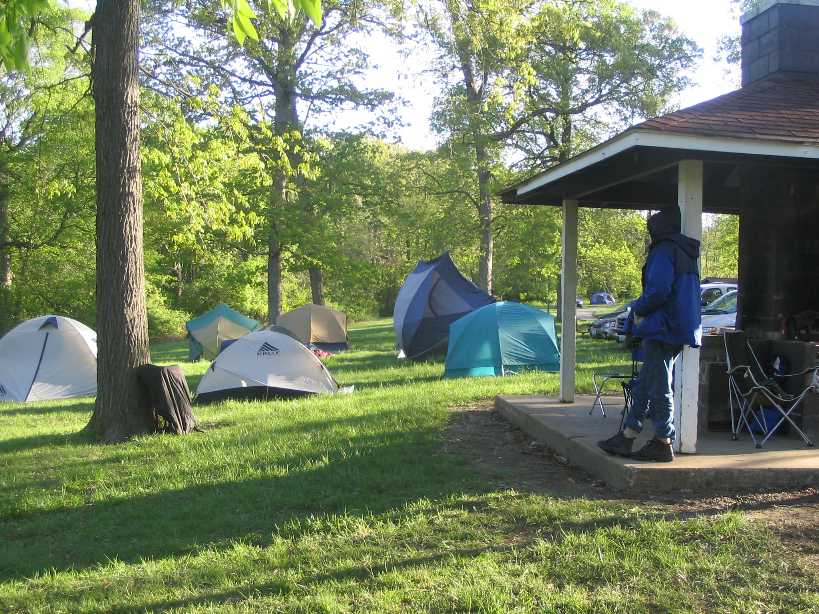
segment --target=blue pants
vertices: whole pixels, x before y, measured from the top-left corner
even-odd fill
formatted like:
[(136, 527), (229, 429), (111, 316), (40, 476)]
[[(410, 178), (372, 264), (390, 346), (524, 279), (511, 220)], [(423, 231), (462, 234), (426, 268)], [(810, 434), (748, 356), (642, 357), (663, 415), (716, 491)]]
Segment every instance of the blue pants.
[(673, 439), (675, 434), (673, 419), (673, 396), (672, 383), (674, 363), (682, 348), (654, 340), (644, 340), (642, 344), (644, 362), (632, 389), (632, 404), (623, 426), (639, 432), (643, 428), (643, 423), (650, 406), (650, 415), (654, 424), (656, 437)]

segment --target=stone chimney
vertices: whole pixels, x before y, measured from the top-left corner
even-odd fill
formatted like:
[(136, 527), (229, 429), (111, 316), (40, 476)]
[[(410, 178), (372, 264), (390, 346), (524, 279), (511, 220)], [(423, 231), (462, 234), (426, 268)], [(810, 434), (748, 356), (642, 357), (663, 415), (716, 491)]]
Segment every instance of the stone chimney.
[(762, 0), (757, 8), (746, 13), (741, 19), (742, 29), (741, 48), (742, 86), (782, 73), (800, 74), (819, 78), (819, 0)]

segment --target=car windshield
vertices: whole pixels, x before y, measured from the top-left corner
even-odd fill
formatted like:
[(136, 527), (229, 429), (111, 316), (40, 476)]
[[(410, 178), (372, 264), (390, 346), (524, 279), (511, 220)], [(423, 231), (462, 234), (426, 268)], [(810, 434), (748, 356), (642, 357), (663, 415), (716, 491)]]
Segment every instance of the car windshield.
[(728, 293), (717, 299), (705, 307), (702, 314), (725, 314), (736, 313), (737, 307), (737, 292), (733, 291)]

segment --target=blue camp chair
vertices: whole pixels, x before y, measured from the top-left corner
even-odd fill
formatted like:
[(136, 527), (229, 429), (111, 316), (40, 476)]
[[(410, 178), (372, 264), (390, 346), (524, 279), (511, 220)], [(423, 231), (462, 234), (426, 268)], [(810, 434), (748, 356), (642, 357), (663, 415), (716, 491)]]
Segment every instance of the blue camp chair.
[[(742, 429), (747, 430), (756, 448), (760, 448), (786, 423), (811, 448), (814, 444), (793, 419), (801, 409), (802, 402), (810, 392), (817, 390), (819, 366), (814, 366), (795, 373), (769, 373), (763, 367), (760, 359), (743, 331), (724, 332), (723, 338), (725, 346), (732, 422), (732, 439), (736, 440)], [(809, 374), (809, 378), (802, 390), (795, 394), (787, 393), (777, 381), (795, 377), (803, 377)]]

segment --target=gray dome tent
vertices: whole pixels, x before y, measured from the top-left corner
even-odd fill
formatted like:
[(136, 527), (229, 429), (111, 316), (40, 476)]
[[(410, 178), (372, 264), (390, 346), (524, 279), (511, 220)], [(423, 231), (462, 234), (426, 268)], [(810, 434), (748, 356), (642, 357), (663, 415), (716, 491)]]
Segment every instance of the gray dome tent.
[(493, 298), (462, 275), (450, 258), (449, 253), (445, 253), (431, 261), (420, 261), (416, 267), (406, 278), (396, 300), (393, 317), (396, 337), (400, 349), (407, 358), (415, 358), (433, 350), (444, 348), (448, 338), (450, 324), (464, 315), (478, 308), (496, 302)]

